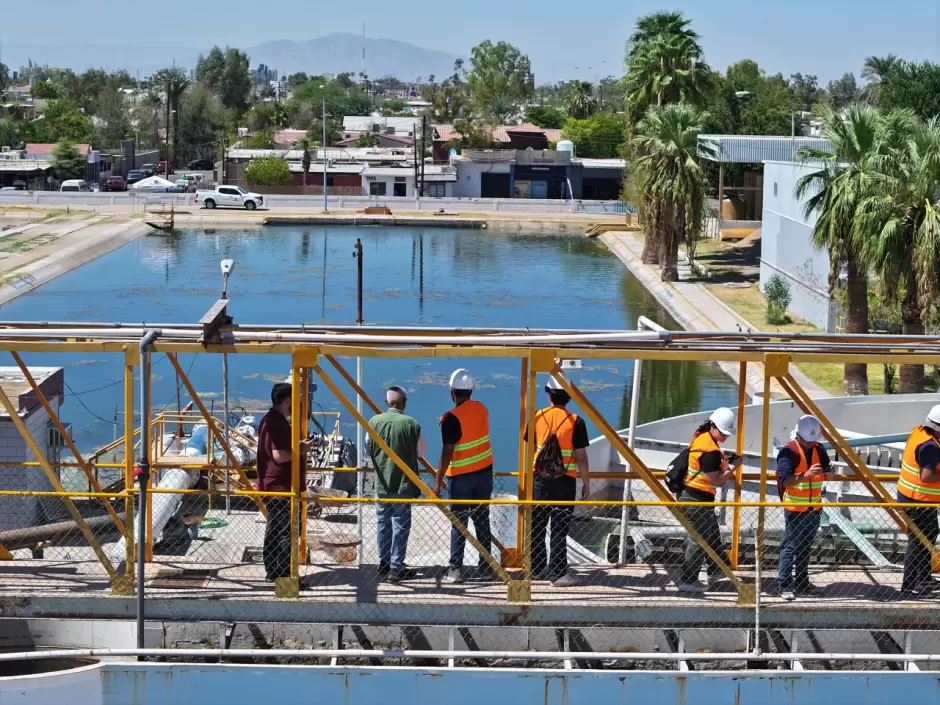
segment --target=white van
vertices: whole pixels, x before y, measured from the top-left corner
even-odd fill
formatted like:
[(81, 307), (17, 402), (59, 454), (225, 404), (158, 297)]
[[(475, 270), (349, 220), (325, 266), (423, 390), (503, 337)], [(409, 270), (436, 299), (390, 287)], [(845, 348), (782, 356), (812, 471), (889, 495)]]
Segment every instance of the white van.
[(60, 192), (87, 192), (90, 190), (86, 181), (82, 180), (65, 180), (60, 187)]

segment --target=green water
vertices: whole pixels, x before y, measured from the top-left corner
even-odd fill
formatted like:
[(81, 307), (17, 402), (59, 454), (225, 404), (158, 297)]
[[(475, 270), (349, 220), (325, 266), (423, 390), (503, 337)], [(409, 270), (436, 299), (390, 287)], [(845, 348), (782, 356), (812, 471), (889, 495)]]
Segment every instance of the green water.
[[(189, 231), (144, 237), (53, 281), (3, 307), (3, 320), (163, 322), (196, 322), (220, 294), (219, 260), (232, 257), (237, 263), (229, 285), (230, 314), (241, 323), (355, 323), (356, 265), (351, 253), (357, 236), (364, 244), (364, 313), (367, 324), (635, 329), (638, 316), (645, 315), (672, 329), (677, 326), (601, 243), (573, 236), (525, 236), (442, 229), (277, 227), (258, 231)], [(515, 469), (519, 419), (519, 364), (517, 360), (427, 360), (365, 360), (363, 380), (368, 391), (380, 400), (387, 385), (398, 384), (409, 392), (408, 411), (423, 423), (432, 459), (440, 452), (437, 418), (450, 406), (446, 379), (454, 367), (466, 366), (478, 381), (475, 395), (489, 407), (497, 469)], [(83, 451), (99, 446), (113, 439), (115, 406), (121, 416), (121, 357), (107, 354), (26, 355), (28, 364), (64, 366), (68, 390), (61, 416), (73, 424), (75, 439)], [(644, 366), (639, 420), (645, 421), (734, 403), (735, 386), (716, 367), (695, 363), (651, 362)], [(627, 426), (633, 366), (630, 361), (590, 361), (570, 375), (610, 422), (621, 428)], [(235, 407), (266, 408), (272, 382), (284, 379), (290, 373), (288, 356), (231, 355), (230, 386)], [(218, 355), (181, 356), (181, 363), (208, 405), (221, 406), (221, 365)], [(157, 410), (176, 408), (175, 378), (168, 360), (155, 356), (153, 396)], [(340, 410), (339, 403), (323, 390), (315, 398), (326, 410)], [(352, 419), (344, 413), (345, 429), (352, 431)]]

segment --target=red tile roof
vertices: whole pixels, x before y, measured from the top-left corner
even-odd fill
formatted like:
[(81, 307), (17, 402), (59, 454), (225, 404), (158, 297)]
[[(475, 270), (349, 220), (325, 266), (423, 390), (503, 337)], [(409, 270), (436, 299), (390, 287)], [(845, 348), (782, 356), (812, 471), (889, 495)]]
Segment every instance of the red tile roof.
[[(510, 143), (513, 135), (534, 135), (543, 134), (547, 141), (557, 141), (562, 139), (562, 130), (553, 128), (542, 128), (529, 123), (521, 123), (521, 124), (493, 127), (492, 140), (497, 143)], [(440, 124), (434, 126), (438, 140), (447, 142), (459, 139), (461, 135), (452, 124)]]
[[(29, 156), (36, 155), (45, 155), (52, 154), (56, 145), (48, 143), (27, 143), (25, 147), (26, 154)], [(90, 150), (90, 144), (77, 144), (76, 147), (79, 153), (87, 156)]]

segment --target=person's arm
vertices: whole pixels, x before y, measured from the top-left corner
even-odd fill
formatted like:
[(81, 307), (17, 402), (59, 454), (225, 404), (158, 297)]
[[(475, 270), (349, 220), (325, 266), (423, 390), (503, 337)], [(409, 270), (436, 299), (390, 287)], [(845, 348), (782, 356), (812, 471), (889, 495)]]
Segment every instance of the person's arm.
[(441, 491), (444, 486), (444, 479), (446, 471), (452, 460), (455, 447), (459, 441), (462, 433), (459, 421), (453, 414), (447, 413), (444, 417), (441, 422), (442, 450), (439, 464), (436, 471), (433, 490), (435, 495), (440, 496)]
[(921, 480), (926, 483), (936, 483), (940, 482), (940, 470), (937, 466), (940, 461), (940, 448), (934, 443), (929, 443), (921, 447), (917, 452), (917, 461), (920, 468), (921, 476)]
[(837, 479), (839, 475), (839, 473), (833, 471), (831, 461), (825, 449), (818, 445), (817, 450), (820, 462), (820, 473), (822, 476), (822, 481), (829, 481)]
[(791, 487), (798, 482), (799, 478), (795, 475), (795, 470), (797, 466), (797, 460), (794, 456), (793, 451), (789, 448), (784, 448), (779, 451), (776, 461), (776, 471), (777, 477), (783, 487), (787, 488)]
[(581, 499), (586, 499), (590, 494), (590, 473), (587, 449), (590, 443), (588, 436), (586, 425), (583, 419), (579, 417), (576, 421), (573, 432), (572, 441), (574, 448), (576, 463), (582, 483)]
[(708, 483), (714, 487), (721, 487), (729, 480), (735, 476), (736, 470), (742, 459), (738, 459), (734, 465), (730, 464), (726, 469), (722, 469), (722, 462), (723, 456), (721, 451), (710, 451), (702, 454), (700, 461), (700, 465), (704, 477)]
[[(282, 429), (279, 425), (277, 433), (271, 433), (272, 448), (271, 455), (275, 462), (283, 464), (291, 461), (292, 444), (291, 429), (289, 425), (285, 425)], [(300, 444), (301, 462), (302, 466), (304, 463), (304, 459), (311, 443), (310, 439), (302, 439)]]

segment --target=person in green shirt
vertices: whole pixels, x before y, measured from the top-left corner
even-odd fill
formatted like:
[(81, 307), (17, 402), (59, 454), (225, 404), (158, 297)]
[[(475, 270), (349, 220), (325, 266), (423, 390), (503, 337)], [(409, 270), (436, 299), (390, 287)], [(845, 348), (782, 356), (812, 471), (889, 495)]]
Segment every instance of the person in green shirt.
[[(384, 498), (413, 499), (419, 496), (419, 490), (405, 474), (377, 444), (370, 442), (370, 451), (375, 471), (377, 497), (379, 501), (376, 506), (377, 530), (377, 539), (379, 555), (378, 573), (390, 582), (396, 583), (416, 577), (416, 572), (406, 566), (405, 560), (411, 525), (411, 505), (406, 503), (391, 503), (381, 502)], [(413, 418), (404, 413), (407, 401), (405, 391), (399, 387), (393, 386), (388, 389), (386, 395), (387, 411), (372, 418), (369, 423), (386, 444), (398, 455), (406, 465), (417, 473), (421, 430), (420, 424)]]

